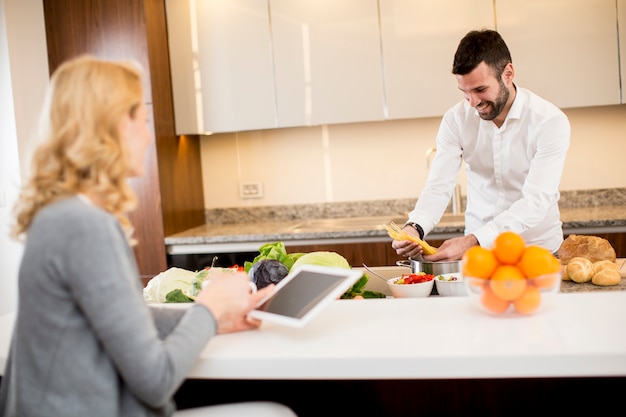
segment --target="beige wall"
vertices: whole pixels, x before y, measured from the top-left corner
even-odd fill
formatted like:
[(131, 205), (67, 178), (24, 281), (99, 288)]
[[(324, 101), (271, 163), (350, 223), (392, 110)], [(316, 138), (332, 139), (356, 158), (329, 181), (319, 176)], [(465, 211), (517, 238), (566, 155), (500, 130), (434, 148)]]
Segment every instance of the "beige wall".
[[(417, 197), (424, 185), (428, 172), (425, 161), (425, 152), (433, 146), (440, 118), (422, 119), (256, 131), (208, 136), (202, 139), (202, 165), (206, 208), (241, 207), (412, 198)], [(560, 190), (569, 190), (626, 187), (626, 105), (565, 110), (572, 124), (572, 138)], [(244, 200), (239, 197), (239, 183), (261, 181), (264, 189), (264, 198)], [(465, 194), (465, 178), (462, 172), (458, 179)]]
[(0, 315), (15, 311), (17, 306), (17, 277), (19, 264), (23, 251), (22, 245), (9, 237), (12, 207), (18, 196), (22, 173), (26, 172), (33, 143), (34, 133), (48, 80), (48, 68), (44, 26), (43, 7), (41, 0), (0, 0), (0, 273)]

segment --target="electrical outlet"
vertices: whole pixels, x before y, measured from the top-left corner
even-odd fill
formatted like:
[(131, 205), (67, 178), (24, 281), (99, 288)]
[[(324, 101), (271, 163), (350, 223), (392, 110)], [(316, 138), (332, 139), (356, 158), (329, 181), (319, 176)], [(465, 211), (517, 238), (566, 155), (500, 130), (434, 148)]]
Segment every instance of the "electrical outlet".
[(242, 199), (246, 199), (263, 198), (263, 187), (262, 182), (259, 181), (255, 182), (246, 182), (240, 183), (240, 196)]

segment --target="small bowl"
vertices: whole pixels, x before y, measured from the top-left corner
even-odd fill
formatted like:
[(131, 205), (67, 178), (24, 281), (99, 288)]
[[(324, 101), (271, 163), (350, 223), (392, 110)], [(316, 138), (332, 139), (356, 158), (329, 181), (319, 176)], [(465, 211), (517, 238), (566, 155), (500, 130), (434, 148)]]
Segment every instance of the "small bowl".
[(401, 276), (399, 277), (392, 278), (387, 281), (389, 289), (393, 297), (398, 298), (408, 298), (427, 297), (431, 294), (434, 284), (434, 278), (428, 281), (420, 283), (408, 284), (396, 284), (395, 282), (402, 278)]
[[(524, 279), (524, 291), (522, 295), (511, 300), (506, 300), (496, 296), (492, 288), (493, 280), (471, 277), (463, 277), (463, 278), (471, 303), (484, 312), (491, 315), (510, 317), (518, 317), (532, 315), (548, 308), (553, 303), (554, 297), (560, 290), (561, 278), (561, 272), (560, 272), (540, 276), (532, 279)], [(520, 282), (519, 280), (500, 280), (499, 285), (511, 288)]]
[[(442, 296), (467, 296), (468, 294), (467, 288), (463, 280), (461, 273), (449, 273), (447, 274), (442, 274), (435, 277), (435, 283), (438, 294)], [(452, 278), (457, 278), (453, 281)]]

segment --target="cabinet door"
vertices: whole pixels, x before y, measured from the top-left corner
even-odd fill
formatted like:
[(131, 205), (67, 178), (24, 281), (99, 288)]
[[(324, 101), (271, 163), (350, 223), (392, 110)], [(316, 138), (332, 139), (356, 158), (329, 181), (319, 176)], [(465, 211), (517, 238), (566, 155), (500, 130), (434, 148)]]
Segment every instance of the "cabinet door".
[(383, 120), (384, 113), (380, 43), (377, 6), (377, 0), (270, 0), (273, 47), (275, 66), (279, 126), (285, 127)]
[(463, 98), (457, 88), (456, 80), (451, 71), (454, 54), (461, 38), (469, 31), (484, 28), (493, 28), (494, 24), (493, 0), (441, 0), (437, 1), (425, 0), (380, 0), (382, 43), (386, 93), (389, 119), (440, 116), (450, 107)]
[(202, 134), (206, 132), (228, 132), (271, 128), (276, 127), (276, 114), (268, 6), (266, 0), (166, 0), (169, 47), (177, 134)]
[(620, 77), (622, 89), (621, 94), (621, 103), (626, 105), (626, 0), (617, 0), (617, 23), (619, 30), (619, 53), (621, 65), (621, 75)]
[(615, 0), (503, 0), (496, 2), (496, 17), (498, 29), (509, 46), (516, 71), (515, 78), (518, 85), (529, 89), (562, 108), (620, 104), (620, 88)]

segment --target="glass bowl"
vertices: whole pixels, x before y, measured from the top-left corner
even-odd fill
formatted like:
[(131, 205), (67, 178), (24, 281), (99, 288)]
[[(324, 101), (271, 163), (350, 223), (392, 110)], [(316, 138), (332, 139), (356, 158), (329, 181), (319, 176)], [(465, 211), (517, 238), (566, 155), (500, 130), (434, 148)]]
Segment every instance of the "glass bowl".
[(561, 277), (561, 271), (528, 279), (514, 279), (496, 280), (471, 277), (463, 277), (470, 301), (476, 307), (487, 314), (499, 316), (528, 316), (544, 310), (552, 304), (554, 296), (560, 291)]

